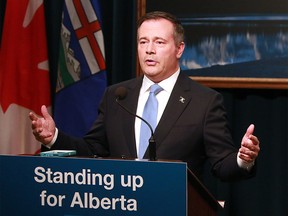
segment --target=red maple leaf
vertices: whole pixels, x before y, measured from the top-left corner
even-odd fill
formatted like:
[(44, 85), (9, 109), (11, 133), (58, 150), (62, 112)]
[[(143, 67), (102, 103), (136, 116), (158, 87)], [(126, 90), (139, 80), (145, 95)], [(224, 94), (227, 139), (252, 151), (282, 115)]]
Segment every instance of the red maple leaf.
[(0, 53), (0, 102), (4, 113), (10, 105), (14, 103), (32, 110), (39, 114), (41, 105), (44, 104), (49, 106), (51, 104), (50, 93), (50, 86), (48, 64), (47, 44), (45, 27), (44, 10), (43, 1), (23, 0), (19, 1), (7, 1), (2, 37), (2, 41)]

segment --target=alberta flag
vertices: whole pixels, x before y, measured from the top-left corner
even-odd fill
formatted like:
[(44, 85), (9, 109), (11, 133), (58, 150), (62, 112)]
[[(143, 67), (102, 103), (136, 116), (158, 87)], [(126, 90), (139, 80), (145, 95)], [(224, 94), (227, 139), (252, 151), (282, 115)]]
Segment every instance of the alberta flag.
[(41, 115), (40, 107), (44, 104), (51, 109), (50, 86), (50, 82), (48, 66), (48, 58), (44, 11), (44, 5), (43, 0), (30, 0), (12, 1), (6, 1), (6, 6), (2, 36), (0, 52), (0, 154), (32, 154), (40, 149), (40, 144), (35, 139), (32, 133), (31, 122), (28, 116), (29, 112), (33, 111), (39, 115)]
[(107, 85), (103, 34), (101, 29), (100, 10), (98, 0), (65, 0), (62, 17), (61, 40), (58, 75), (54, 111), (54, 117), (57, 127), (62, 131), (71, 135), (78, 136), (83, 136), (91, 127), (97, 116), (98, 110), (98, 106)]

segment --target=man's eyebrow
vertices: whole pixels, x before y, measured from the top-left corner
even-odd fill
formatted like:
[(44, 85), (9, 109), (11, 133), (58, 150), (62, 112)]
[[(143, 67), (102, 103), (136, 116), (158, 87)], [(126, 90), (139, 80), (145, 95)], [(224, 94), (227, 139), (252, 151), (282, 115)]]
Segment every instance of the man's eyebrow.
[[(162, 37), (156, 37), (152, 39), (155, 40), (160, 40), (158, 39), (166, 41), (166, 39)], [(145, 39), (149, 39), (145, 36), (141, 37), (139, 37), (138, 40)]]

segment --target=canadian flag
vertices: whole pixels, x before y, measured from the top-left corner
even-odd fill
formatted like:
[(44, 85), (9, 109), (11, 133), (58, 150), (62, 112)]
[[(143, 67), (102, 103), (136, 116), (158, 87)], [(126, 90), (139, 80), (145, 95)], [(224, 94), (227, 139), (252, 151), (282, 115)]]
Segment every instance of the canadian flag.
[(19, 1), (7, 1), (6, 6), (0, 53), (0, 154), (34, 154), (40, 147), (39, 143), (34, 138), (31, 128), (31, 123), (28, 115), (31, 110), (41, 115), (40, 108), (43, 103), (49, 107), (51, 106), (49, 73), (48, 66), (48, 59), (43, 0), (23, 0)]

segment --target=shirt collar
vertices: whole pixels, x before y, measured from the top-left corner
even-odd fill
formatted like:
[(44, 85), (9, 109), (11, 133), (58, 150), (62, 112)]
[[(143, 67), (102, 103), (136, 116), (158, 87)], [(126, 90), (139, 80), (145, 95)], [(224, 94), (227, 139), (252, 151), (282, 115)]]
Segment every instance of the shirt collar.
[[(166, 91), (169, 93), (171, 93), (175, 84), (180, 73), (180, 67), (178, 70), (169, 77), (167, 79), (163, 80), (157, 84), (160, 86)], [(142, 83), (141, 92), (139, 93), (143, 93), (147, 91), (148, 91), (151, 85), (156, 84), (144, 75), (144, 77)]]

